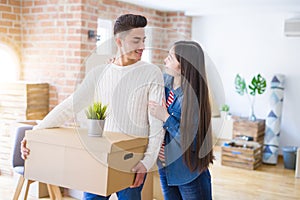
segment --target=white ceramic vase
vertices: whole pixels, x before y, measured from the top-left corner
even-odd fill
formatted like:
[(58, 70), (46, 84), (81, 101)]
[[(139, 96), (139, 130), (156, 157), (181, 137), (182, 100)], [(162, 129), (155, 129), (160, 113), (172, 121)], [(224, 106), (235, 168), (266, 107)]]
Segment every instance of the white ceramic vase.
[(89, 136), (100, 137), (102, 136), (105, 122), (105, 120), (98, 120), (92, 119), (88, 119), (88, 134)]

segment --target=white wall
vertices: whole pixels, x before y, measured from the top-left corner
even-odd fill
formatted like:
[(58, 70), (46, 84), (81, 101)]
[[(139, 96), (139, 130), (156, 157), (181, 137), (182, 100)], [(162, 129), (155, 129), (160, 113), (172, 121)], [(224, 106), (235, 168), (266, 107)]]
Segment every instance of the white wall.
[[(283, 114), (281, 127), (280, 146), (293, 145), (300, 146), (300, 118), (298, 115), (300, 112), (300, 37), (286, 37), (283, 30), (284, 20), (289, 15), (279, 14), (257, 14), (253, 15), (248, 14), (230, 15), (210, 15), (202, 17), (193, 17), (193, 23), (192, 38), (200, 43), (214, 62), (219, 72), (225, 89), (226, 103), (230, 105), (230, 112), (237, 115), (248, 116), (249, 110), (249, 104), (246, 96), (241, 96), (235, 92), (234, 83), (235, 74), (240, 73), (246, 80), (249, 84), (251, 78), (259, 72), (267, 79), (267, 82), (269, 87), (272, 76), (276, 73), (280, 73), (286, 75), (286, 82), (283, 106)], [(262, 95), (256, 97), (255, 108), (255, 113), (258, 118), (266, 118), (269, 111), (269, 101), (270, 89), (268, 87), (266, 92)]]

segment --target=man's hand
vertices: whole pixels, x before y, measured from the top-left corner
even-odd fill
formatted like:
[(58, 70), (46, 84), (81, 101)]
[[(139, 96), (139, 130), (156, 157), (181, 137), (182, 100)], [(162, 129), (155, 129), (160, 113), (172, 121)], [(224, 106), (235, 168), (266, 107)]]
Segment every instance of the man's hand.
[(166, 121), (170, 115), (169, 114), (167, 110), (166, 104), (164, 99), (163, 101), (162, 100), (163, 104), (162, 106), (158, 104), (159, 103), (153, 101), (149, 101), (149, 106), (150, 114), (156, 118), (164, 122), (166, 122)]
[(24, 137), (23, 140), (21, 142), (21, 151), (22, 155), (21, 156), (24, 160), (27, 159), (28, 154), (29, 156), (30, 151), (26, 146), (27, 141), (26, 140)]
[(132, 186), (129, 187), (132, 188), (138, 187), (143, 184), (145, 175), (146, 175), (147, 171), (147, 170), (144, 165), (140, 162), (131, 170), (136, 173), (136, 176), (134, 182)]

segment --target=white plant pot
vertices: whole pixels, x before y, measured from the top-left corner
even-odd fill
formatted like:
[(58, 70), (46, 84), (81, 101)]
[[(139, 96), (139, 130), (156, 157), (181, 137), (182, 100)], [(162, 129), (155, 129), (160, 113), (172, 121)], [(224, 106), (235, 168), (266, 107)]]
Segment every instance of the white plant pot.
[(88, 119), (88, 135), (91, 136), (101, 137), (102, 136), (105, 122), (105, 120), (98, 120), (92, 119)]
[(228, 114), (229, 113), (225, 111), (221, 111), (220, 114), (221, 114), (221, 118), (226, 119), (226, 118)]

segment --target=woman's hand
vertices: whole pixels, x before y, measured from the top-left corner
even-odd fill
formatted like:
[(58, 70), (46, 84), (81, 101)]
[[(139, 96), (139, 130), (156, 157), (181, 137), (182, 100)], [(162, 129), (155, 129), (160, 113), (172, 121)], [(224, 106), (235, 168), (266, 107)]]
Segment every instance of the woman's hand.
[(153, 101), (149, 101), (148, 105), (150, 106), (148, 107), (151, 115), (158, 119), (164, 121), (162, 122), (166, 122), (166, 121), (170, 115), (169, 114), (167, 110), (166, 104), (164, 99), (162, 102), (163, 105), (162, 106), (158, 104), (159, 103)]

